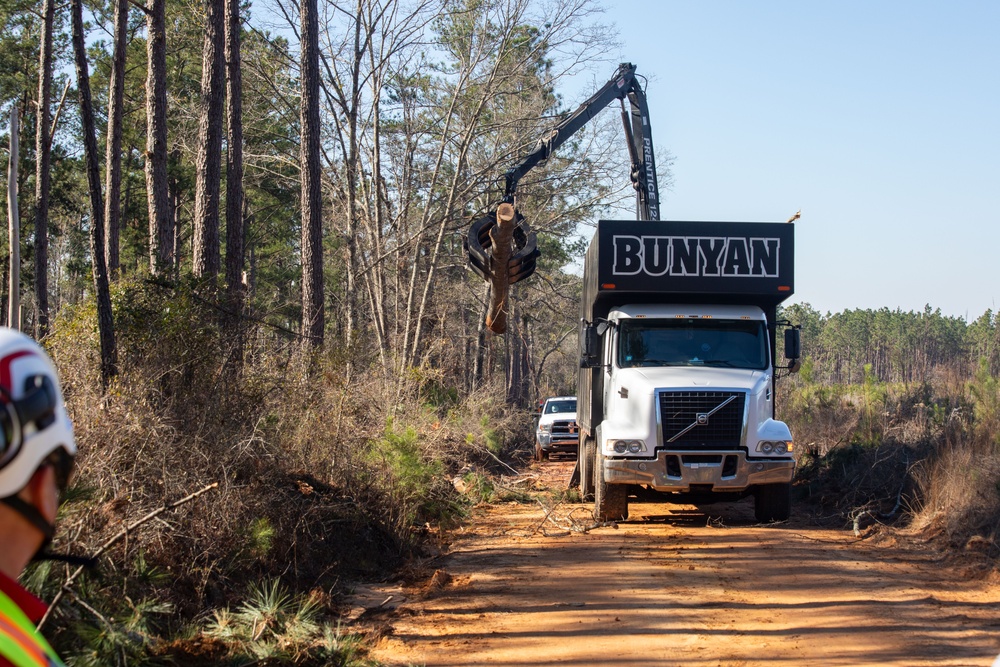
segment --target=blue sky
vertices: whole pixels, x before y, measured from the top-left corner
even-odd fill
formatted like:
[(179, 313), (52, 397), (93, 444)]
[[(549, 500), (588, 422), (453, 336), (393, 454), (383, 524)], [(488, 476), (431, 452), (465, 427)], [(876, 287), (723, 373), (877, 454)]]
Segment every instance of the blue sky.
[(801, 208), (796, 234), (796, 302), (808, 302), (823, 313), (855, 308), (922, 310), (926, 303), (946, 314), (973, 319), (1000, 305), (1000, 2), (843, 1), (823, 2), (680, 0), (605, 0), (607, 22), (618, 27), (621, 61), (632, 61), (645, 78), (658, 157), (668, 151), (674, 158), (672, 188), (662, 191), (664, 219), (783, 221)]

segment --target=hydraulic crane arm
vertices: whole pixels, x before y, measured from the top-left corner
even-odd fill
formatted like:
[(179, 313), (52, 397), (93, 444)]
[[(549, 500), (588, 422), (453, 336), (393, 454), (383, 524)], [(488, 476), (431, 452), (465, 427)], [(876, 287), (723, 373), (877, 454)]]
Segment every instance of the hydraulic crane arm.
[[(617, 99), (622, 107), (621, 114), (631, 161), (631, 179), (637, 194), (637, 216), (639, 220), (659, 220), (659, 198), (653, 146), (646, 97), (635, 76), (635, 66), (630, 63), (622, 63), (612, 78), (598, 91), (558, 124), (548, 135), (538, 141), (532, 151), (506, 173), (505, 194), (501, 206), (472, 224), (464, 244), (473, 270), (484, 279), (491, 282), (492, 301), (486, 326), (496, 333), (504, 333), (506, 329), (506, 304), (510, 285), (533, 275), (539, 254), (536, 236), (519, 212), (513, 206), (518, 183), (525, 174), (548, 157), (597, 114)], [(629, 99), (631, 111), (626, 113), (624, 99)]]
[[(632, 181), (637, 193), (637, 214), (639, 220), (659, 220), (659, 197), (648, 107), (645, 95), (635, 76), (636, 66), (630, 63), (622, 63), (614, 76), (604, 86), (569, 115), (546, 136), (539, 140), (529, 154), (507, 172), (504, 201), (513, 202), (518, 183), (525, 174), (549, 156), (602, 110), (617, 99), (622, 103), (622, 117), (632, 164)], [(631, 113), (627, 113), (623, 107), (626, 96), (630, 101)]]

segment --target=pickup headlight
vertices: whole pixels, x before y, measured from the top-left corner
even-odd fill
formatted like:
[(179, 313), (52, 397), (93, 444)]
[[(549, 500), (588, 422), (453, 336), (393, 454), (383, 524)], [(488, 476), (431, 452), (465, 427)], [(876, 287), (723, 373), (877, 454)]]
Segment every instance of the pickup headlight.
[(767, 455), (775, 454), (776, 455), (784, 455), (793, 451), (793, 441), (760, 441), (757, 446), (757, 451)]
[(543, 424), (539, 425), (538, 430), (541, 432), (546, 433), (550, 431), (552, 426), (551, 423), (546, 423), (548, 424)]
[(611, 440), (609, 443), (613, 448), (616, 453), (623, 454), (627, 452), (629, 453), (636, 454), (646, 450), (644, 442), (640, 440)]

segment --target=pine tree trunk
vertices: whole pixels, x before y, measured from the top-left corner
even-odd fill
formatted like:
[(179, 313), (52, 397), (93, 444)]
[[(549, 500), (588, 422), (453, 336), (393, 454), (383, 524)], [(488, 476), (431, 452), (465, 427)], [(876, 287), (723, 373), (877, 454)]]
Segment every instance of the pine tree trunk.
[(20, 331), (20, 226), (18, 202), (19, 127), (19, 110), (17, 105), (11, 105), (10, 120), (7, 183), (7, 191), (9, 242), (9, 296), (7, 314), (7, 326)]
[(220, 270), (219, 208), (225, 80), (224, 66), (225, 32), (225, 0), (206, 0), (206, 30), (204, 44), (196, 179), (193, 251), (193, 271), (195, 276), (208, 279), (213, 283)]
[(506, 335), (509, 353), (508, 357), (509, 371), (508, 376), (507, 401), (508, 405), (524, 408), (529, 406), (529, 389), (531, 381), (528, 361), (527, 334), (524, 320), (519, 317), (520, 309), (518, 303), (514, 301), (510, 310), (510, 322), (513, 326)]
[(228, 129), (226, 223), (226, 276), (228, 309), (230, 313), (229, 327), (234, 333), (234, 361), (242, 362), (244, 343), (240, 323), (245, 295), (245, 287), (243, 279), (245, 249), (244, 245), (245, 231), (244, 216), (242, 93), (242, 84), (240, 42), (240, 0), (225, 0), (225, 52)]
[(302, 260), (302, 334), (313, 346), (322, 344), (325, 325), (323, 287), (322, 226), (322, 204), (320, 150), (318, 13), (316, 0), (302, 0), (300, 7), (301, 13), (301, 67), (302, 89), (300, 112), (301, 122), (301, 152)]
[(98, 324), (101, 353), (101, 372), (102, 384), (106, 388), (117, 371), (117, 354), (107, 271), (104, 253), (104, 237), (103, 208), (96, 139), (82, 17), (82, 0), (72, 0), (72, 36), (76, 66), (86, 168), (91, 204), (90, 242), (93, 265), (93, 277), (97, 302)]
[(473, 372), (473, 377), (472, 384), (474, 389), (480, 387), (484, 380), (487, 358), (489, 341), (490, 337), (485, 322), (490, 310), (490, 298), (491, 286), (489, 282), (485, 282), (483, 290), (483, 306), (478, 320), (478, 330), (476, 344), (476, 351)]
[[(355, 7), (353, 41), (351, 63), (350, 99), (344, 111), (347, 117), (348, 131), (348, 142), (346, 159), (347, 197), (347, 232), (345, 242), (347, 250), (345, 309), (344, 315), (345, 327), (344, 341), (347, 347), (351, 347), (355, 330), (362, 324), (358, 321), (357, 272), (359, 263), (358, 256), (358, 201), (359, 134), (361, 87), (361, 65), (365, 50), (364, 44), (368, 42), (368, 34), (362, 40), (362, 24), (363, 6), (361, 0), (357, 0)], [(350, 377), (350, 363), (346, 374)]]
[(127, 37), (129, 5), (128, 0), (116, 0), (114, 22), (114, 49), (109, 86), (109, 99), (106, 159), (105, 225), (106, 229), (105, 248), (109, 277), (114, 278), (118, 276), (120, 265), (119, 249), (120, 245), (121, 207), (121, 158), (124, 85), (127, 48)]
[(165, 0), (151, 0), (147, 16), (147, 49), (148, 67), (146, 87), (147, 101), (146, 179), (149, 216), (150, 269), (153, 275), (167, 275), (172, 267), (173, 253), (174, 227), (170, 212), (167, 179), (167, 112), (165, 29)]
[(48, 279), (48, 226), (50, 183), (50, 153), (52, 61), (53, 30), (55, 9), (54, 0), (43, 0), (43, 34), (40, 47), (38, 109), (36, 125), (36, 187), (35, 218), (35, 292), (37, 312), (36, 323), (36, 337), (40, 339), (47, 334), (49, 322)]

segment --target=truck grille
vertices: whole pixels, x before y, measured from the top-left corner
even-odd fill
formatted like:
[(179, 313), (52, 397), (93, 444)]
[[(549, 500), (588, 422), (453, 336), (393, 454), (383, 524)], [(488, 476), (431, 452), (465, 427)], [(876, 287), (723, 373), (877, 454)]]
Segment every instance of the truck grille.
[(577, 441), (579, 430), (576, 421), (556, 421), (552, 423), (551, 436), (552, 440), (570, 440)]
[(664, 447), (677, 450), (696, 450), (711, 449), (736, 450), (741, 446), (746, 398), (746, 393), (735, 391), (662, 391), (658, 397)]

